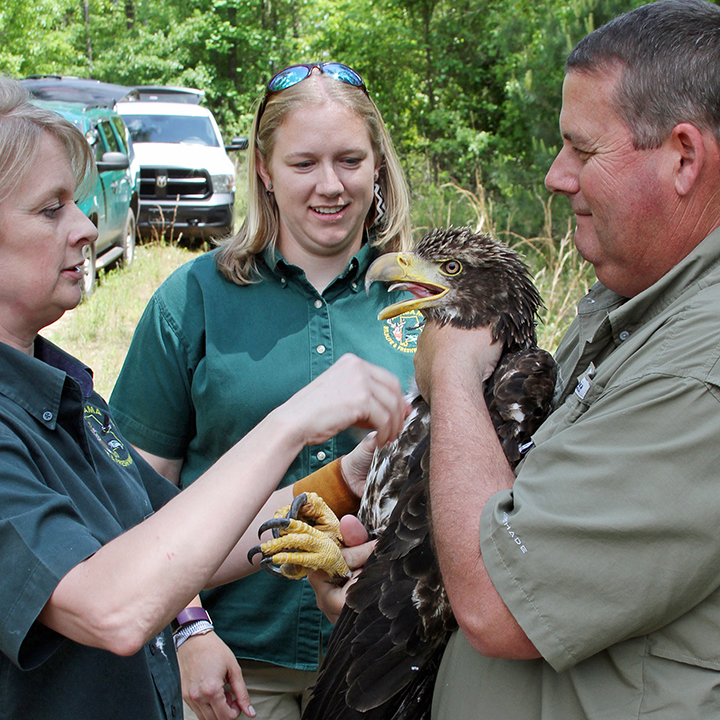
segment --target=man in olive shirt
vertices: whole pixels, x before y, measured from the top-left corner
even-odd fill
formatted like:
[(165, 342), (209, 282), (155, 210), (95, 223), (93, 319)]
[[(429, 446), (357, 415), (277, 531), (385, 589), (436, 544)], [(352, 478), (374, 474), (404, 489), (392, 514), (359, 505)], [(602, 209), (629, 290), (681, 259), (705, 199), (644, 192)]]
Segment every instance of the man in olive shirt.
[(437, 551), (448, 594), (460, 626), (447, 648), (435, 690), (434, 719), (630, 719), (677, 720), (720, 717), (720, 474), (717, 461), (720, 427), (720, 7), (698, 0), (663, 0), (635, 9), (589, 35), (573, 51), (567, 61), (560, 126), (564, 143), (545, 180), (549, 190), (568, 196), (577, 220), (575, 243), (580, 254), (594, 265), (599, 282), (579, 304), (578, 315), (557, 353), (560, 370), (555, 412), (533, 438), (535, 445), (515, 478), (502, 453), (484, 405), (478, 359), (487, 378), (499, 356), (487, 333), (429, 326), (421, 336), (416, 361), (419, 385), (432, 406), (431, 501)]

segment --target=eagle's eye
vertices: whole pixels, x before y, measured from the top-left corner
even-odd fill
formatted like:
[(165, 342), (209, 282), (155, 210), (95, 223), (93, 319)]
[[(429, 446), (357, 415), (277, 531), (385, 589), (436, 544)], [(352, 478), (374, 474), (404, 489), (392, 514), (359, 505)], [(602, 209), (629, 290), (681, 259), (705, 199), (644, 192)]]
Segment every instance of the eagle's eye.
[(460, 262), (456, 260), (449, 260), (440, 265), (440, 271), (444, 274), (449, 276), (453, 276), (458, 274), (462, 271), (462, 266)]

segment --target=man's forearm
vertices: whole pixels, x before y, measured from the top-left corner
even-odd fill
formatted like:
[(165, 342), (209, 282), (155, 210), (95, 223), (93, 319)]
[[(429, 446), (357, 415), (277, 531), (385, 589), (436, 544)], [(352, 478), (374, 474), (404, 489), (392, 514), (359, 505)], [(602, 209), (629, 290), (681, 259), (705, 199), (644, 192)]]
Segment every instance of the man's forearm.
[(464, 633), (473, 647), (482, 654), (501, 657), (526, 658), (539, 657), (537, 652), (502, 601), (487, 573), (480, 550), (479, 530), (481, 513), (489, 498), (497, 492), (512, 487), (514, 475), (503, 453), (484, 401), (480, 379), (460, 378), (447, 373), (436, 376), (432, 391), (432, 430), (430, 476), (430, 492), (433, 532), (443, 578), (453, 610)]

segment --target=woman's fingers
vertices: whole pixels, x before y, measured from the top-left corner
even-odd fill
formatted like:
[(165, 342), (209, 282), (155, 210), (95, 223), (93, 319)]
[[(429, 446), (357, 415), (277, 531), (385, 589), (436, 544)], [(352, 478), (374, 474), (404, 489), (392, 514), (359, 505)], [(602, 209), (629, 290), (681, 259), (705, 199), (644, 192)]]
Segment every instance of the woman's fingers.
[(370, 432), (363, 439), (351, 452), (341, 458), (341, 464), (342, 473), (346, 483), (350, 488), (358, 497), (362, 496), (366, 479), (377, 444), (377, 432)]
[(377, 430), (378, 444), (382, 444), (397, 436), (402, 427), (407, 410), (400, 382), (391, 372), (349, 354), (343, 356), (330, 368), (291, 398), (279, 410), (290, 415), (297, 424), (306, 444), (317, 444), (325, 441), (339, 432), (351, 426)]

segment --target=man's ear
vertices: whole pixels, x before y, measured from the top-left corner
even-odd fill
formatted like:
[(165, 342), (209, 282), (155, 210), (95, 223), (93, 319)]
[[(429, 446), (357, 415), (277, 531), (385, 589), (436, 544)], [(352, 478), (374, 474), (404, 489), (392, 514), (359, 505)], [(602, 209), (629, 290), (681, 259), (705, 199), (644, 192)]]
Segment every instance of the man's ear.
[(682, 196), (688, 195), (695, 184), (705, 162), (708, 148), (705, 146), (710, 139), (694, 125), (690, 123), (680, 123), (674, 127), (668, 139), (675, 158), (673, 171), (676, 191)]

